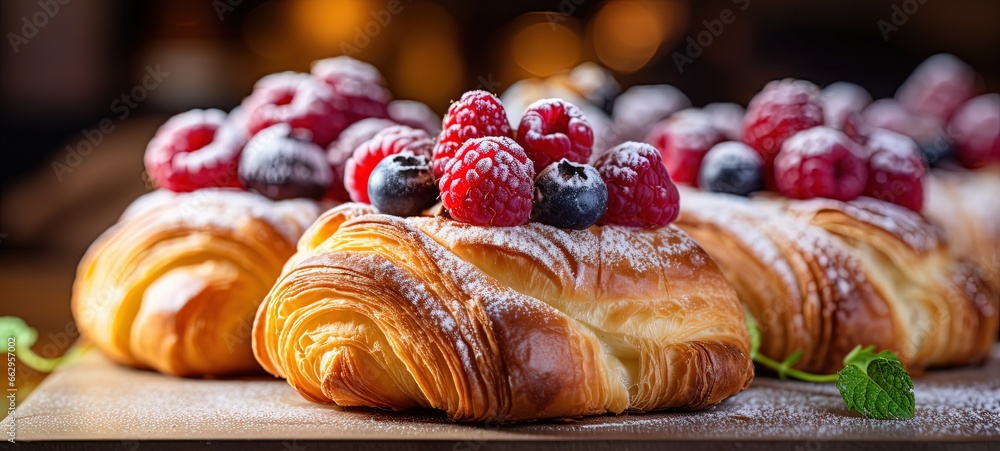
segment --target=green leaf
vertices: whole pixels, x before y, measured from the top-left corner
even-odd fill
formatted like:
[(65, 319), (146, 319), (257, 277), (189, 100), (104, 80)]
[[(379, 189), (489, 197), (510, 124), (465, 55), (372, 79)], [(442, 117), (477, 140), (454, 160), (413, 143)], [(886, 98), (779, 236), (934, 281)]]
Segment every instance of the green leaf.
[(0, 337), (6, 341), (12, 337), (15, 341), (15, 354), (17, 359), (22, 363), (31, 368), (41, 372), (51, 372), (69, 355), (58, 358), (50, 359), (35, 354), (32, 348), (38, 337), (37, 331), (26, 324), (21, 318), (7, 316), (5, 317), (0, 317)]
[(761, 344), (761, 334), (754, 317), (748, 310), (744, 309), (746, 327), (748, 331), (750, 342), (750, 353), (751, 359), (755, 359), (758, 355)]
[[(912, 380), (893, 353), (886, 351), (876, 354), (867, 349), (851, 354), (859, 354), (845, 360), (846, 367), (838, 373), (837, 386), (847, 406), (865, 416), (880, 419), (904, 419), (913, 418), (915, 411), (915, 402)], [(882, 357), (886, 352), (890, 354), (891, 358)]]
[(898, 356), (891, 351), (887, 350), (877, 353), (874, 352), (875, 346), (869, 346), (863, 348), (859, 345), (852, 350), (844, 359), (844, 366), (853, 365), (858, 366), (862, 371), (866, 371), (868, 365), (872, 360), (879, 359), (884, 359), (899, 362)]

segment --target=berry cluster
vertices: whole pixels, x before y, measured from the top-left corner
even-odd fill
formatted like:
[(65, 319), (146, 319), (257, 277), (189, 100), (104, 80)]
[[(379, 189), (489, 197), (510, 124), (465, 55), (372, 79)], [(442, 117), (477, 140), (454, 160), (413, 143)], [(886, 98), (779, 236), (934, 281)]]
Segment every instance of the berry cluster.
[(683, 110), (655, 126), (646, 140), (659, 148), (664, 164), (675, 181), (712, 191), (744, 196), (768, 188), (794, 199), (822, 197), (848, 201), (864, 194), (920, 212), (923, 202), (923, 181), (928, 167), (945, 163), (953, 157), (966, 167), (976, 168), (1000, 161), (1000, 94), (977, 95), (976, 75), (967, 65), (951, 55), (937, 55), (920, 65), (893, 98), (874, 101), (867, 91), (852, 83), (838, 82), (821, 89), (806, 80), (783, 80), (771, 82), (750, 101), (738, 133), (731, 132), (735, 110), (720, 116), (719, 107)]
[(428, 133), (437, 132), (437, 119), (425, 105), (410, 101), (393, 101), (382, 76), (375, 67), (348, 57), (338, 57), (315, 62), (311, 74), (287, 72), (268, 75), (256, 82), (250, 95), (229, 114), (218, 110), (193, 110), (171, 118), (157, 132), (145, 151), (145, 166), (151, 180), (160, 188), (183, 192), (212, 187), (245, 188), (275, 199), (299, 197), (319, 199), (368, 201), (367, 182), (374, 166), (386, 155), (406, 152), (429, 157), (434, 142)]

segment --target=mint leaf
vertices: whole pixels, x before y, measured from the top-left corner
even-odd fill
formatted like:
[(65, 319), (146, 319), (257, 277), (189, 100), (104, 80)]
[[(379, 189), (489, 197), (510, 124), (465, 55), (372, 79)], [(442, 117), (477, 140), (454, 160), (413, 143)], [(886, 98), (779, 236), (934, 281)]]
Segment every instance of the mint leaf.
[(873, 353), (870, 348), (860, 350), (856, 348), (845, 360), (845, 368), (838, 373), (837, 387), (848, 407), (868, 417), (880, 419), (904, 419), (913, 418), (915, 411), (915, 403), (912, 380), (894, 354), (888, 351)]
[(15, 317), (8, 316), (4, 317), (0, 317), (0, 337), (5, 341), (11, 338), (15, 339), (15, 350), (16, 358), (27, 366), (41, 372), (52, 372), (67, 356), (51, 359), (37, 355), (31, 348), (37, 340), (38, 336), (37, 331), (29, 326), (22, 319)]
[(750, 353), (751, 359), (755, 359), (758, 355), (761, 344), (761, 334), (754, 317), (748, 310), (744, 309), (745, 317), (745, 324), (748, 331), (750, 343)]

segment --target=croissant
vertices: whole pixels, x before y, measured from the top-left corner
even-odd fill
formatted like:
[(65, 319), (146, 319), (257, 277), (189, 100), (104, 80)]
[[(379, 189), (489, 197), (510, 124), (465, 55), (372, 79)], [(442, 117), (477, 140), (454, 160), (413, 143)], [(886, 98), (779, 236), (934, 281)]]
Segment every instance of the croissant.
[(686, 190), (683, 194), (685, 201), (677, 225), (697, 240), (720, 266), (750, 312), (756, 317), (762, 331), (762, 354), (781, 361), (796, 351), (803, 354), (794, 366), (805, 371), (831, 373), (842, 368), (842, 359), (857, 344), (895, 351), (908, 369), (919, 371), (925, 368), (973, 363), (986, 359), (998, 330), (998, 300), (977, 264), (951, 256), (941, 230), (910, 210), (870, 198), (862, 198), (846, 203), (824, 199), (801, 201), (744, 198)]
[(652, 231), (610, 226), (567, 232), (536, 223), (510, 228), (483, 228), (440, 217), (401, 218), (377, 214), (369, 206), (346, 204), (327, 212), (305, 233), (294, 256), (258, 310), (253, 333), (254, 354), (266, 371), (285, 379), (306, 398), (314, 402), (398, 410), (414, 408), (440, 409), (452, 420), (504, 422), (674, 408), (692, 410), (713, 405), (747, 387), (753, 376), (747, 334), (737, 297), (709, 257), (687, 235), (672, 226)]
[(250, 329), (254, 313), (294, 250), (296, 240), (319, 213), (314, 202), (302, 200), (274, 202), (255, 194), (232, 190), (203, 190), (179, 194), (159, 190), (137, 199), (114, 225), (89, 248), (79, 265), (72, 301), (73, 313), (81, 334), (117, 363), (183, 376), (209, 376), (260, 371), (251, 351)]
[(979, 264), (985, 272), (988, 281), (995, 292), (1000, 293), (1000, 195), (1000, 167), (996, 166), (990, 168), (974, 171), (949, 172), (945, 171), (932, 171), (927, 179), (926, 188), (926, 199), (924, 213), (930, 220), (943, 228), (950, 240), (951, 249), (956, 256), (971, 259)]

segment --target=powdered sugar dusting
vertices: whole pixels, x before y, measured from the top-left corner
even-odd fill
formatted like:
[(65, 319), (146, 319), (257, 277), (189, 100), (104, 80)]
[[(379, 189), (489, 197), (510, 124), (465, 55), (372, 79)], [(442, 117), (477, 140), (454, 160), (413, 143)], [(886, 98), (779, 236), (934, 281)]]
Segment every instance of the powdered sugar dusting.
[[(932, 372), (915, 379), (916, 416), (911, 420), (893, 421), (866, 419), (848, 410), (833, 384), (812, 384), (758, 376), (747, 390), (705, 411), (606, 415), (569, 422), (536, 422), (509, 426), (460, 424), (447, 421), (440, 414), (420, 411), (396, 412), (319, 405), (304, 400), (283, 381), (274, 379), (212, 380), (185, 379), (115, 366), (95, 351), (53, 373), (18, 409), (17, 426), (18, 440), (111, 440), (164, 439), (210, 440), (229, 439), (306, 440), (315, 439), (364, 440), (373, 438), (411, 440), (451, 440), (476, 443), (481, 440), (609, 439), (686, 440), (808, 440), (822, 448), (824, 441), (866, 440), (931, 441), (996, 440), (1000, 437), (1000, 346), (996, 346), (991, 361), (984, 367)], [(7, 429), (9, 418), (1, 424)]]

